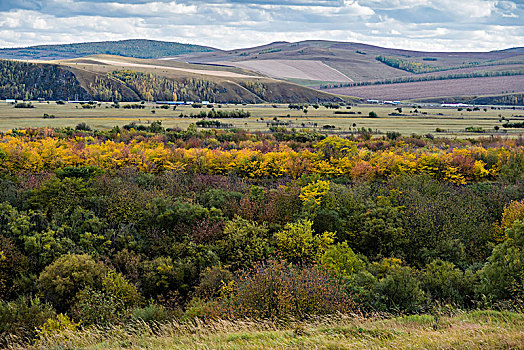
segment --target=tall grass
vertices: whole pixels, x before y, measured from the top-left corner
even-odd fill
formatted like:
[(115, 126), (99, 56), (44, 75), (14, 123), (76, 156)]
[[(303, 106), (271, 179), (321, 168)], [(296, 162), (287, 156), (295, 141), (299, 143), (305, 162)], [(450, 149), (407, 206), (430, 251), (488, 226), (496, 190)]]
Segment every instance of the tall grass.
[(524, 345), (524, 314), (511, 312), (487, 311), (475, 311), (467, 313), (458, 312), (452, 315), (421, 315), (397, 317), (374, 316), (365, 318), (357, 315), (342, 315), (317, 317), (304, 321), (253, 320), (233, 321), (220, 320), (212, 321), (173, 322), (161, 324), (138, 322), (125, 326), (114, 326), (107, 328), (93, 327), (80, 332), (67, 331), (42, 338), (32, 345), (14, 340), (10, 343), (9, 349), (124, 349), (255, 349), (386, 349), (522, 349)]

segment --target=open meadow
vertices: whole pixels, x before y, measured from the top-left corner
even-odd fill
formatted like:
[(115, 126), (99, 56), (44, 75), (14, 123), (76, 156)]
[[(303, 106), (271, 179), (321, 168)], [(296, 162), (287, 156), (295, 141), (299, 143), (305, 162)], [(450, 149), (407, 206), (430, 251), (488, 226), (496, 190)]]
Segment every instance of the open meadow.
[[(221, 122), (246, 130), (267, 132), (271, 126), (335, 133), (347, 133), (363, 128), (371, 128), (373, 132), (382, 133), (394, 131), (404, 135), (417, 134), (422, 135), (430, 133), (445, 136), (461, 136), (474, 137), (490, 135), (514, 136), (520, 134), (523, 129), (502, 127), (505, 122), (524, 122), (524, 107), (484, 107), (469, 111), (467, 107), (459, 108), (444, 108), (432, 106), (386, 105), (375, 105), (341, 106), (337, 110), (320, 105), (317, 109), (310, 105), (306, 113), (301, 109), (290, 109), (287, 104), (265, 104), (253, 105), (231, 104), (215, 104), (213, 109), (217, 111), (230, 111), (241, 110), (251, 113), (249, 118), (222, 118)], [(144, 125), (160, 120), (164, 127), (185, 129), (191, 124), (203, 119), (199, 117), (192, 118), (180, 117), (181, 114), (188, 116), (212, 111), (205, 106), (201, 108), (194, 108), (190, 106), (177, 106), (175, 111), (171, 105), (167, 110), (156, 104), (144, 103), (145, 109), (125, 109), (124, 105), (141, 105), (137, 103), (121, 103), (121, 108), (114, 108), (112, 103), (101, 103), (95, 108), (85, 109), (79, 104), (58, 105), (54, 102), (32, 102), (33, 108), (13, 108), (12, 104), (0, 103), (0, 131), (6, 131), (15, 128), (40, 127), (74, 127), (80, 123), (85, 123), (94, 129), (109, 129), (115, 126), (123, 126), (133, 122)], [(370, 118), (369, 113), (373, 111), (377, 114), (377, 118)], [(396, 108), (401, 108), (401, 114)], [(219, 118), (206, 118), (212, 120)]]

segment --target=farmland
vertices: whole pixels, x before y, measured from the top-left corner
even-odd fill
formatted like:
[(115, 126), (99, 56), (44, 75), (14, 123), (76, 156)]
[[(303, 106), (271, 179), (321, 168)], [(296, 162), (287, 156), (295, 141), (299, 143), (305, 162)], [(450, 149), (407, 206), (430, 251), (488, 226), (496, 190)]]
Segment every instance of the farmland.
[(361, 86), (330, 89), (325, 90), (334, 93), (360, 97), (363, 98), (393, 100), (408, 100), (412, 99), (463, 96), (499, 94), (524, 91), (524, 76), (498, 77), (473, 78), (450, 80), (414, 82), (394, 84)]

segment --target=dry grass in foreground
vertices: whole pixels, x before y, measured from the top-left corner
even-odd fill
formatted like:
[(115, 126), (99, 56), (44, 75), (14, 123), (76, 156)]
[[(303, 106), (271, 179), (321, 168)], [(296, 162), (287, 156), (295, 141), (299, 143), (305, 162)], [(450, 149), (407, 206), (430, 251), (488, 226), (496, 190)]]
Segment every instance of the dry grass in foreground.
[[(296, 322), (281, 324), (269, 321), (215, 321), (206, 323), (198, 322), (190, 324), (174, 323), (151, 326), (144, 323), (125, 327), (113, 327), (107, 330), (97, 328), (78, 332), (64, 332), (41, 340), (38, 345), (34, 345), (33, 349), (206, 349), (386, 349), (524, 349), (524, 314), (520, 313), (489, 311), (475, 311), (451, 316), (416, 315), (391, 318), (365, 318), (341, 315), (334, 317), (319, 318), (305, 322)], [(13, 349), (30, 348), (26, 345), (13, 345), (9, 347)]]

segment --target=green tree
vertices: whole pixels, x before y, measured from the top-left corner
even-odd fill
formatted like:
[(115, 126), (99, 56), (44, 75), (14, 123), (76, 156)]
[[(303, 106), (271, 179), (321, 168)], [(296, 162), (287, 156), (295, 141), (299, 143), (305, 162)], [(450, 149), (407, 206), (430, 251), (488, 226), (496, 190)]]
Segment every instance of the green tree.
[(278, 232), (274, 236), (277, 247), (284, 257), (291, 262), (312, 263), (321, 261), (321, 259), (329, 245), (334, 242), (335, 233), (329, 232), (325, 232), (316, 236), (312, 227), (312, 221), (308, 220), (302, 220), (295, 223), (289, 223), (285, 225), (284, 229)]
[(264, 224), (262, 225), (237, 217), (232, 220), (228, 221), (225, 225), (223, 233), (223, 238), (216, 243), (216, 252), (219, 256), (222, 262), (226, 265), (230, 265), (232, 270), (236, 270), (242, 268), (250, 267), (254, 262), (262, 260), (268, 256), (269, 248), (267, 237), (268, 233), (268, 227)]
[(506, 299), (519, 298), (524, 299), (524, 222), (518, 220), (513, 223), (512, 227), (506, 230), (507, 240), (494, 248), (492, 253), (480, 274), (481, 280), (479, 291), (493, 301)]
[(85, 254), (81, 255), (68, 254), (61, 257), (44, 269), (38, 279), (38, 287), (45, 297), (52, 302), (59, 311), (64, 311), (68, 309), (77, 293), (81, 290), (87, 287), (98, 289), (101, 287), (103, 278), (107, 270), (106, 266), (101, 263), (97, 263), (91, 256)]

